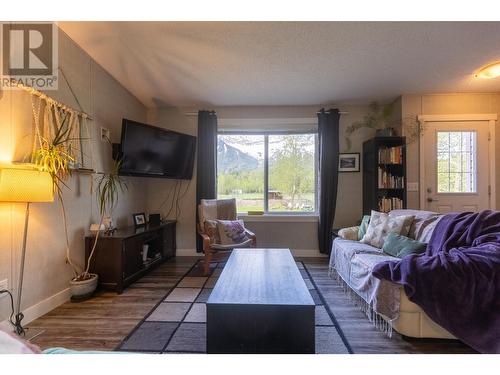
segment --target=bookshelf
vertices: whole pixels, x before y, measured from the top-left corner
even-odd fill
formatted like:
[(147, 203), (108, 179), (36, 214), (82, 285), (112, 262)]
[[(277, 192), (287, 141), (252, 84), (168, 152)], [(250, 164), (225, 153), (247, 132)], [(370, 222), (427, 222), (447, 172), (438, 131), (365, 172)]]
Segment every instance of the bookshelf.
[(405, 137), (375, 137), (363, 143), (363, 214), (370, 214), (371, 210), (386, 212), (395, 209), (402, 209), (407, 207), (406, 172), (406, 156)]

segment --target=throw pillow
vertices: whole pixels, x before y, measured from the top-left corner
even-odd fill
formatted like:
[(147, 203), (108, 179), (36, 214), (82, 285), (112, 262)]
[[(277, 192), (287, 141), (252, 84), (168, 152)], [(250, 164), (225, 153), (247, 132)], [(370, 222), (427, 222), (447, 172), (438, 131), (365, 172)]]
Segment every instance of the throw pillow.
[(0, 329), (0, 353), (5, 354), (37, 354), (41, 352), (39, 347), (21, 338), (13, 333), (4, 331)]
[(365, 234), (369, 224), (370, 219), (370, 215), (364, 215), (362, 219), (361, 223), (358, 230), (358, 241), (360, 241), (363, 237)]
[(388, 214), (375, 211), (372, 210), (369, 224), (366, 232), (360, 242), (365, 243), (378, 248), (382, 248), (386, 237), (389, 233), (404, 234), (408, 234), (408, 231), (414, 218), (414, 215), (391, 217)]
[(239, 244), (248, 240), (249, 239), (246, 233), (243, 221), (241, 220), (229, 221), (231, 220), (217, 220), (217, 226), (220, 238), (221, 244), (226, 245)]
[(414, 240), (402, 235), (398, 235), (394, 233), (390, 233), (387, 237), (382, 248), (383, 252), (384, 252), (395, 257), (402, 258), (410, 254), (419, 254), (425, 252), (428, 244), (418, 241)]
[(217, 221), (215, 220), (205, 220), (205, 226), (204, 230), (206, 234), (210, 237), (210, 244), (220, 244), (220, 237), (219, 232), (217, 226)]

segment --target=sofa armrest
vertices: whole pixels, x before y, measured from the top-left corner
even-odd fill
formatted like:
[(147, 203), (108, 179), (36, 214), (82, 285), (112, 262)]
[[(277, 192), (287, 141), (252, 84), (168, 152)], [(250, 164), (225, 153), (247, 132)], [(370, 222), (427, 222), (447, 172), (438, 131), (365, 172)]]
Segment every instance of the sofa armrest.
[(343, 228), (338, 231), (338, 236), (344, 239), (348, 240), (357, 241), (358, 239), (358, 234), (359, 226), (352, 226), (354, 227)]

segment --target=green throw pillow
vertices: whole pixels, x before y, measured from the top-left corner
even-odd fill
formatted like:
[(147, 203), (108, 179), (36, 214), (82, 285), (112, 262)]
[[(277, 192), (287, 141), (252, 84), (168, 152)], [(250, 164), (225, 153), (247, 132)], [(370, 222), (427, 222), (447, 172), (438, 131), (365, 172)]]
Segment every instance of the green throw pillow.
[(358, 230), (358, 241), (362, 239), (366, 232), (369, 224), (370, 218), (372, 216), (368, 215), (364, 215), (362, 219), (361, 223)]
[(383, 252), (384, 252), (395, 257), (402, 258), (410, 254), (419, 254), (425, 252), (427, 244), (409, 238), (405, 236), (394, 234), (396, 233), (389, 233), (386, 239), (382, 248)]

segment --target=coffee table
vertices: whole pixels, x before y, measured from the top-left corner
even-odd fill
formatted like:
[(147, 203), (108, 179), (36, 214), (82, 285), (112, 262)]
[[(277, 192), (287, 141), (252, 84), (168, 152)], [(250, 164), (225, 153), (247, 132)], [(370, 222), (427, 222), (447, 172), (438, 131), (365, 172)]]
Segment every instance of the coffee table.
[(207, 353), (315, 353), (315, 305), (289, 249), (249, 249), (234, 249), (207, 302)]

